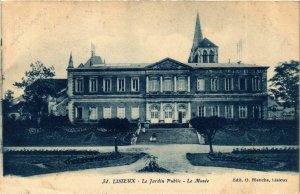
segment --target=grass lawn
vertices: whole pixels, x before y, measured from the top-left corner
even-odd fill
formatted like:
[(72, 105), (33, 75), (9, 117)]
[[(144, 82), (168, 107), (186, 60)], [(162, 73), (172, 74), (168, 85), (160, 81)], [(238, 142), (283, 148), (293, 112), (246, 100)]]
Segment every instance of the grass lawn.
[(243, 162), (233, 161), (214, 161), (208, 158), (208, 154), (198, 153), (188, 154), (186, 156), (190, 163), (195, 166), (203, 166), (224, 167), (229, 168), (244, 169), (262, 171), (290, 171), (299, 172), (299, 165), (298, 167), (299, 161), (298, 159), (300, 154), (296, 153), (267, 153), (261, 154), (263, 153), (255, 154), (236, 154), (226, 153), (226, 155), (236, 157), (257, 158), (262, 162), (256, 163)]
[[(67, 171), (73, 171), (85, 169), (100, 168), (115, 166), (129, 165), (135, 162), (144, 156), (145, 156), (145, 153), (121, 153), (121, 156), (114, 158), (107, 159), (107, 156), (115, 153), (102, 153), (75, 151), (70, 152), (66, 151), (61, 152), (59, 151), (48, 151), (44, 153), (42, 152), (5, 152), (3, 155), (3, 163), (4, 175), (32, 176), (35, 175), (51, 173)], [(83, 157), (84, 161), (78, 163), (70, 164), (66, 161), (82, 159)], [(96, 161), (86, 161), (86, 158), (90, 158), (96, 155), (100, 160)], [(100, 159), (103, 155), (103, 160)]]

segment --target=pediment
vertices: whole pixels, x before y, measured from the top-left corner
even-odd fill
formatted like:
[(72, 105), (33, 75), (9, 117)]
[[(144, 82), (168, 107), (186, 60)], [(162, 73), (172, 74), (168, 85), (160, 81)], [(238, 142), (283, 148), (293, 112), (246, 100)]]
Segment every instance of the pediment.
[(185, 64), (170, 58), (165, 58), (167, 59), (164, 59), (148, 66), (146, 67), (145, 68), (145, 69), (154, 70), (187, 70), (191, 69), (191, 67)]

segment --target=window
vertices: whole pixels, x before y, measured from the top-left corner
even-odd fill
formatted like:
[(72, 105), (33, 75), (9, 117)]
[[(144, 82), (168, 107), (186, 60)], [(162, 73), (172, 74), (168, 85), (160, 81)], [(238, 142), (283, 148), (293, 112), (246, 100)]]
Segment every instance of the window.
[(89, 110), (89, 120), (97, 120), (98, 119), (97, 114), (97, 108), (95, 107), (90, 107)]
[(75, 92), (83, 92), (84, 90), (84, 85), (83, 78), (76, 78), (75, 81)]
[(81, 107), (75, 107), (75, 117), (77, 120), (81, 120), (82, 118), (83, 108)]
[(232, 119), (233, 117), (233, 105), (226, 105), (225, 108), (225, 118)]
[(186, 87), (187, 89), (186, 84), (186, 79), (184, 78), (179, 78), (178, 81), (178, 91), (186, 91)]
[(205, 111), (206, 113), (206, 109), (205, 106), (199, 106), (198, 109), (198, 116), (201, 117), (205, 117), (206, 115)]
[(257, 91), (260, 90), (260, 79), (256, 77), (254, 78), (252, 78), (252, 89), (253, 91)]
[(197, 90), (200, 91), (204, 91), (205, 89), (205, 80), (203, 79), (197, 79)]
[(246, 78), (239, 78), (239, 90), (245, 91), (247, 88), (247, 83)]
[(165, 79), (164, 80), (164, 87), (163, 91), (172, 91), (172, 82), (171, 78), (167, 78)]
[(138, 92), (139, 90), (139, 78), (132, 78), (131, 86), (131, 90), (134, 92)]
[(131, 110), (131, 118), (134, 119), (138, 119), (139, 117), (139, 107), (132, 107)]
[(212, 106), (211, 109), (211, 116), (214, 116), (219, 117), (219, 106)]
[(211, 50), (209, 53), (209, 63), (214, 63), (214, 52)]
[(97, 92), (98, 90), (98, 85), (97, 78), (90, 78), (89, 83), (89, 91), (92, 92)]
[(121, 119), (124, 119), (125, 117), (125, 107), (118, 107), (117, 110), (117, 117)]
[(158, 80), (156, 79), (150, 79), (150, 91), (153, 92), (157, 92), (158, 90)]
[(121, 78), (120, 80), (118, 77), (117, 82), (117, 91), (120, 92), (124, 92), (125, 90), (125, 78)]
[(158, 108), (157, 107), (153, 107), (151, 110), (151, 119), (158, 119)]
[(108, 119), (111, 118), (111, 108), (109, 107), (104, 107), (103, 112), (103, 117), (104, 119)]
[(204, 51), (203, 54), (203, 63), (208, 63), (208, 56), (207, 51)]
[(110, 92), (111, 90), (111, 79), (109, 78), (105, 78), (103, 84), (103, 88), (104, 92)]
[(262, 118), (261, 117), (261, 107), (259, 106), (253, 106), (253, 118), (258, 119)]
[(172, 108), (171, 107), (167, 107), (165, 110), (165, 118), (167, 119), (171, 119), (172, 117)]
[(233, 90), (233, 78), (226, 78), (224, 79), (225, 87), (224, 85), (225, 91), (229, 91)]
[(247, 106), (239, 106), (239, 118), (243, 119), (246, 118), (247, 118)]
[(212, 80), (211, 78), (211, 90), (213, 91), (217, 91), (219, 87), (218, 84), (218, 79), (217, 78), (213, 78)]

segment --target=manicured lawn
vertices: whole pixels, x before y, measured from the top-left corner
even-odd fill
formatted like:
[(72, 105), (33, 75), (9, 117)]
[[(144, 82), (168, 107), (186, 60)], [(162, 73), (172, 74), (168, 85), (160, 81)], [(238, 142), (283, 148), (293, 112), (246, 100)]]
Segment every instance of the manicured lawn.
[(253, 154), (236, 154), (226, 153), (227, 156), (243, 158), (248, 158), (259, 159), (260, 162), (254, 163), (249, 162), (233, 161), (221, 161), (211, 160), (208, 156), (208, 154), (201, 153), (197, 153), (187, 154), (186, 156), (190, 163), (195, 166), (203, 166), (224, 167), (229, 168), (244, 169), (262, 171), (292, 171), (299, 172), (299, 165), (298, 167), (299, 162), (298, 157), (299, 159), (299, 154), (295, 152), (296, 153), (267, 153), (261, 154), (263, 153)]
[(145, 153), (121, 153), (121, 155), (115, 156), (114, 153), (101, 153), (85, 151), (41, 151), (37, 152), (33, 151), (28, 152), (24, 152), (5, 152), (3, 155), (3, 163), (4, 175), (32, 176), (35, 175), (51, 173), (67, 171), (73, 171), (85, 169), (102, 168), (106, 167), (128, 165), (134, 163), (145, 155)]

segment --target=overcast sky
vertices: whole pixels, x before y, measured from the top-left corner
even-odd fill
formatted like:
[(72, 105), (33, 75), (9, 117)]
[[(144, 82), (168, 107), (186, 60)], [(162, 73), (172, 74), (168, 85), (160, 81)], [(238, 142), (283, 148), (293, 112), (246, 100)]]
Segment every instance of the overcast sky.
[(272, 69), (279, 61), (299, 60), (299, 4), (295, 2), (284, 3), (280, 2), (251, 3), (247, 2), (113, 2), (96, 2), (92, 3), (82, 2), (73, 3), (69, 2), (41, 2), (27, 3), (5, 2), (2, 9), (3, 56), (4, 90), (11, 89), (20, 94), (11, 84), (19, 80), (29, 68), (30, 63), (40, 60), (47, 66), (55, 66), (57, 78), (66, 78), (66, 68), (71, 50), (75, 66), (86, 62), (90, 55), (91, 41), (96, 45), (96, 54), (105, 59), (107, 63), (153, 63), (166, 57), (170, 57), (183, 62), (187, 62), (192, 43), (195, 26), (195, 22), (197, 11), (199, 12), (203, 35), (219, 46), (219, 62), (237, 61), (236, 45), (239, 40), (243, 40), (243, 62), (271, 66), (268, 75), (272, 76)]

